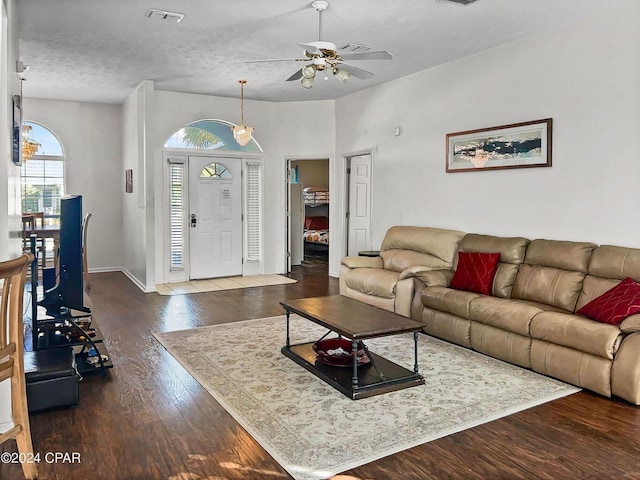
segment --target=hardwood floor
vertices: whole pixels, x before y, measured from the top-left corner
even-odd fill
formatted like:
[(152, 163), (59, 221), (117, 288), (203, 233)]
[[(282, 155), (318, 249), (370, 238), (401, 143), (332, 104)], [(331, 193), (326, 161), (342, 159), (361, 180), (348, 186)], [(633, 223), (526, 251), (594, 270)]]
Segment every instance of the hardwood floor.
[[(152, 337), (152, 333), (283, 314), (279, 300), (338, 293), (338, 280), (327, 277), (325, 264), (310, 263), (296, 268), (292, 274), (299, 282), (294, 284), (176, 296), (144, 294), (121, 273), (91, 274), (91, 296), (97, 321), (106, 337), (115, 366), (107, 378), (87, 377), (80, 384), (80, 405), (76, 408), (33, 414), (31, 420), (34, 448), (44, 456), (47, 452), (80, 453), (80, 464), (40, 462), (38, 466), (41, 479), (87, 480), (135, 480), (160, 479), (183, 480), (288, 479), (288, 475)], [(640, 407), (582, 392), (402, 452), (344, 473), (340, 479), (391, 479), (413, 480), (436, 479), (640, 479)], [(22, 479), (19, 465), (0, 464), (0, 479)], [(3, 451), (15, 451), (15, 441), (2, 444)]]

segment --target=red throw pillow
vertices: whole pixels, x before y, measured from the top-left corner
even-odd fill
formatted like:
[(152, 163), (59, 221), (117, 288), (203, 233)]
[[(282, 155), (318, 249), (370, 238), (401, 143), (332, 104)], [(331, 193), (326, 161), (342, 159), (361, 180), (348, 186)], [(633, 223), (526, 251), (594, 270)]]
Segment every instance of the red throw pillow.
[(464, 252), (458, 252), (458, 265), (451, 282), (451, 288), (469, 291), (490, 295), (492, 290), (492, 286), (497, 267), (500, 257), (500, 253)]
[(618, 325), (627, 317), (634, 314), (640, 313), (640, 285), (630, 278), (626, 278), (617, 285), (585, 305), (577, 311), (578, 314), (583, 315), (591, 319), (610, 324)]

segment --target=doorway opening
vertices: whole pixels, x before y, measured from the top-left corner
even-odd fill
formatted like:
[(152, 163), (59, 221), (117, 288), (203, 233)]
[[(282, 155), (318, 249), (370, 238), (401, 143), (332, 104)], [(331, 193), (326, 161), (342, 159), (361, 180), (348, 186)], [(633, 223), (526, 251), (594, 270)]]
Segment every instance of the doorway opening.
[(291, 268), (295, 266), (307, 266), (320, 267), (328, 271), (329, 249), (329, 219), (330, 203), (329, 180), (329, 158), (315, 158), (313, 159), (292, 159), (288, 160), (287, 190), (288, 194), (287, 209), (287, 271), (291, 273)]

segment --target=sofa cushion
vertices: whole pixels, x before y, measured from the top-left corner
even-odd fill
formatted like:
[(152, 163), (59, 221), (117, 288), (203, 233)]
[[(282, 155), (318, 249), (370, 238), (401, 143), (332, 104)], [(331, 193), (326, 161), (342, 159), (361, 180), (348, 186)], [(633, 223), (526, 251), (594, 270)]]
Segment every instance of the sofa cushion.
[(581, 291), (576, 304), (575, 311), (577, 311), (585, 305), (617, 285), (620, 281), (616, 279), (602, 278), (589, 275), (584, 278)]
[(480, 293), (487, 295), (491, 294), (494, 277), (496, 272), (497, 264), (500, 258), (500, 253), (468, 252), (458, 252), (458, 261), (456, 270), (451, 282), (451, 288)]
[(515, 264), (519, 264), (523, 262), (529, 240), (522, 237), (504, 237), (476, 234), (466, 234), (463, 238), (460, 243), (459, 251), (466, 252), (496, 252), (500, 253), (500, 262)]
[(589, 274), (598, 277), (616, 279), (622, 279), (629, 277), (640, 283), (640, 249), (604, 245), (594, 249), (589, 266)]
[(500, 252), (500, 258), (494, 279), (491, 295), (509, 299), (519, 266), (524, 260), (527, 246), (531, 242), (527, 239), (522, 237), (502, 237), (478, 234), (466, 234), (460, 243), (459, 251), (466, 252)]
[(636, 314), (628, 317), (622, 321), (619, 327), (623, 333), (627, 334), (632, 333), (640, 332), (640, 314)]
[(443, 287), (427, 287), (423, 289), (421, 297), (422, 304), (433, 309), (453, 314), (464, 318), (469, 319), (469, 306), (471, 301), (481, 296), (477, 293), (464, 291)]
[(469, 308), (470, 312), (470, 319), (525, 336), (529, 336), (529, 326), (533, 318), (544, 311), (540, 308), (517, 301), (487, 296), (484, 296), (473, 300)]
[(400, 272), (412, 266), (425, 266), (437, 268), (448, 268), (452, 266), (454, 258), (460, 240), (464, 234), (457, 231), (427, 227), (403, 226), (395, 226), (388, 229), (381, 246), (381, 256), (384, 260), (384, 268)]
[(573, 314), (568, 314), (552, 312), (543, 312), (536, 316), (531, 323), (530, 329), (531, 337), (537, 339), (572, 348), (579, 351), (588, 353), (612, 360), (619, 345), (622, 335), (620, 329), (616, 326), (598, 322)]
[(640, 313), (640, 285), (630, 278), (626, 278), (613, 287), (578, 310), (577, 313), (585, 316), (591, 319), (614, 325), (618, 325), (628, 316)]
[(522, 264), (520, 268), (511, 294), (512, 298), (527, 300), (543, 303), (558, 307), (573, 312), (581, 288), (584, 275), (577, 271), (569, 271), (551, 267)]
[(537, 239), (531, 242), (527, 249), (524, 264), (535, 265), (551, 267), (564, 270), (575, 271), (587, 274), (590, 260), (592, 252), (597, 245), (586, 242), (577, 242)]
[(395, 289), (399, 274), (390, 270), (367, 268), (360, 268), (348, 272), (345, 276), (345, 283), (348, 287), (364, 294), (386, 298), (393, 298), (395, 294)]

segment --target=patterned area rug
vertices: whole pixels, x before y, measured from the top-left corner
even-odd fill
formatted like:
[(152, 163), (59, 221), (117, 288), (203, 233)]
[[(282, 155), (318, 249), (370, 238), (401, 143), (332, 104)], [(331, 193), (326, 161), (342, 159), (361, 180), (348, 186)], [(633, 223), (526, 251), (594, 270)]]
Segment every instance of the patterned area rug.
[[(579, 391), (579, 389), (535, 373), (421, 334), (419, 342), (419, 368), (426, 381), (425, 385), (354, 401), (349, 399), (283, 355), (279, 350), (285, 342), (286, 316), (281, 316), (172, 332), (155, 334), (156, 338), (197, 380), (296, 480), (326, 479), (338, 473), (403, 450)], [(366, 341), (370, 350), (408, 368), (413, 369), (413, 335), (407, 334)], [(318, 340), (327, 330), (292, 314), (291, 321), (291, 344)]]

